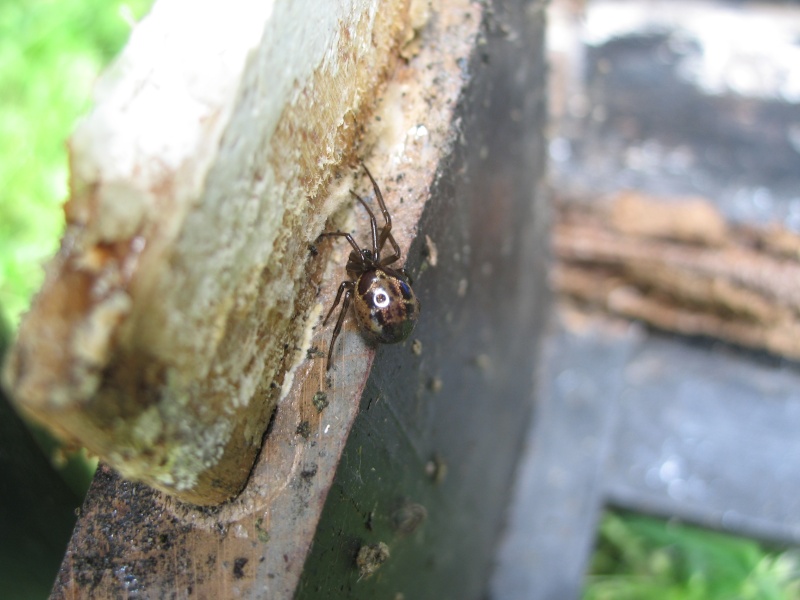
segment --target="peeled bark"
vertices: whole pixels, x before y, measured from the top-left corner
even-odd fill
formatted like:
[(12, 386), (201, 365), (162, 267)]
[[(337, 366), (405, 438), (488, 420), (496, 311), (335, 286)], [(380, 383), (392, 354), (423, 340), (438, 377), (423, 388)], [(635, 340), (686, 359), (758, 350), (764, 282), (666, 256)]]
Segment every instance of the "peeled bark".
[(797, 360), (800, 354), (800, 236), (779, 227), (747, 227), (728, 224), (710, 203), (695, 199), (655, 199), (642, 194), (623, 192), (607, 203), (568, 202), (563, 205), (554, 237), (555, 252), (559, 260), (553, 281), (559, 292), (578, 301), (602, 308), (618, 315), (640, 320), (665, 330), (688, 335), (702, 335)]

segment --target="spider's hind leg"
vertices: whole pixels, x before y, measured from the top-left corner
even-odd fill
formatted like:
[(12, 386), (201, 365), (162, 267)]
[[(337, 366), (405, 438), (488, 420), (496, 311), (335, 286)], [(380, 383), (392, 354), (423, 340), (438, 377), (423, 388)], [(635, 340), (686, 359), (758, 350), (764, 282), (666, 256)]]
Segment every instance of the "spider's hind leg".
[(370, 220), (371, 232), (372, 249), (371, 249), (373, 257), (377, 257), (380, 250), (378, 239), (377, 226), (375, 215), (365, 201), (351, 189), (350, 192), (361, 204), (367, 212)]
[(344, 298), (342, 305), (331, 339), (328, 353), (326, 370), (329, 370), (332, 363), (332, 357), (334, 346), (342, 327), (343, 322), (350, 304), (352, 295), (355, 285), (353, 281), (344, 281), (339, 286), (335, 300), (323, 322), (323, 325), (327, 324), (328, 320), (335, 309), (339, 304), (344, 292)]

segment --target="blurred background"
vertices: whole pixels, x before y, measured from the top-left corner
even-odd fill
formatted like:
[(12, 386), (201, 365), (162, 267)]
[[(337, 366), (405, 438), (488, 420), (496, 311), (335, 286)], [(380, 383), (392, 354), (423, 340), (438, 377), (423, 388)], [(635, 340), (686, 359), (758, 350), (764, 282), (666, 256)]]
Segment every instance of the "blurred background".
[[(124, 45), (134, 23), (148, 11), (152, 0), (5, 0), (0, 3), (0, 225), (0, 358), (4, 354), (21, 316), (44, 278), (43, 263), (56, 252), (64, 225), (62, 204), (68, 195), (68, 159), (66, 142), (79, 117), (90, 108), (93, 82)], [(97, 463), (82, 452), (63, 448), (41, 428), (25, 426), (0, 389), (0, 596), (13, 600), (39, 599), (48, 597), (80, 507)]]
[(551, 0), (547, 43), (550, 62), (550, 176), (554, 205), (552, 285), (555, 293), (554, 324), (545, 346), (536, 411), (521, 469), (508, 531), (492, 586), (492, 598), (722, 598), (800, 599), (800, 447), (795, 440), (800, 423), (800, 378), (798, 374), (800, 273), (800, 3), (687, 0)]
[[(792, 442), (800, 389), (793, 334), (792, 312), (784, 321), (770, 321), (777, 295), (733, 300), (707, 281), (731, 281), (756, 294), (736, 277), (736, 257), (746, 250), (781, 268), (800, 257), (794, 236), (800, 229), (800, 9), (799, 3), (683, 0), (551, 0), (549, 34), (551, 69), (550, 171), (555, 209), (554, 277), (557, 316), (542, 369), (543, 400), (531, 433), (531, 453), (523, 462), (508, 539), (499, 559), (494, 597), (547, 597), (531, 590), (536, 569), (565, 552), (572, 557), (574, 586), (585, 599), (800, 598), (799, 509), (793, 522), (789, 517), (800, 495), (800, 449)], [(3, 0), (0, 9), (0, 356), (43, 277), (42, 263), (55, 252), (64, 224), (61, 205), (68, 195), (67, 139), (78, 118), (90, 108), (92, 83), (125, 43), (132, 27), (149, 9), (150, 0)], [(62, 448), (42, 430), (25, 426), (0, 396), (0, 589), (6, 598), (47, 598), (95, 464), (89, 456)], [(626, 256), (652, 251), (665, 257), (663, 278), (645, 277)], [(760, 397), (775, 410), (767, 415), (750, 407)], [(622, 208), (621, 194), (634, 191), (638, 202)], [(757, 447), (757, 456), (734, 454), (747, 444)], [(698, 274), (689, 267), (710, 262), (718, 266)], [(556, 438), (580, 451), (573, 454), (557, 445)]]

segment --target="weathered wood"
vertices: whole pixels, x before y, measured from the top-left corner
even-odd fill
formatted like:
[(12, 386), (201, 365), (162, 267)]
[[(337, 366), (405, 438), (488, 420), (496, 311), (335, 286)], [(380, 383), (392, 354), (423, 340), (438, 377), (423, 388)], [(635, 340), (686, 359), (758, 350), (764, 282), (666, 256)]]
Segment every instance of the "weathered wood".
[(800, 237), (780, 227), (743, 227), (727, 224), (709, 203), (698, 202), (662, 201), (625, 191), (606, 204), (564, 204), (554, 237), (554, 245), (559, 264), (554, 275), (554, 284), (561, 293), (618, 315), (641, 320), (662, 329), (688, 335), (702, 335), (796, 359), (800, 357), (800, 257), (797, 253)]
[[(412, 350), (379, 349), (307, 562), (296, 598), (485, 598), (497, 541), (502, 531), (517, 461), (533, 405), (534, 375), (548, 296), (545, 282), (548, 253), (548, 198), (542, 181), (547, 153), (543, 137), (545, 117), (544, 2), (496, 2), (484, 15), (478, 44), (472, 48), (465, 68), (470, 77), (455, 114), (460, 138), (451, 154), (440, 157), (440, 170), (408, 257), (414, 273), (422, 259), (422, 271), (414, 281), (423, 309)], [(386, 544), (390, 556), (368, 577), (359, 566), (358, 556), (379, 544)]]
[(627, 327), (599, 319), (590, 319), (557, 306), (539, 367), (536, 416), (531, 425), (515, 485), (510, 517), (513, 526), (507, 530), (497, 556), (497, 570), (492, 574), (490, 599), (497, 600), (531, 599), (536, 600), (572, 600), (580, 597), (605, 500), (606, 460), (618, 443), (617, 406), (626, 389), (625, 367), (641, 339)]
[[(359, 123), (365, 122), (402, 45), (415, 35), (408, 2), (365, 0), (319, 6), (314, 2), (189, 2), (162, 0), (134, 31), (129, 45), (98, 87), (97, 104), (70, 140), (72, 176), (66, 231), (60, 251), (47, 270), (47, 280), (22, 324), (4, 376), (19, 407), (75, 445), (85, 446), (131, 479), (141, 480), (190, 503), (214, 506), (239, 492), (249, 474), (276, 402), (290, 387), (292, 372), (307, 350), (314, 287), (308, 284), (326, 263), (308, 252), (328, 216), (346, 201), (351, 180), (339, 171), (353, 156)], [(392, 143), (403, 139), (404, 130), (382, 136)]]
[[(326, 373), (324, 356), (333, 326), (309, 329), (303, 359), (284, 386), (285, 390), (245, 489), (237, 498), (217, 508), (197, 509), (139, 484), (126, 481), (104, 466), (98, 473), (77, 526), (55, 587), (53, 598), (140, 596), (189, 598), (285, 598), (293, 596), (327, 497), (337, 468), (343, 481), (364, 481), (384, 499), (404, 491), (425, 501), (405, 505), (405, 513), (392, 510), (395, 534), (411, 541), (438, 530), (428, 549), (441, 559), (441, 569), (429, 569), (432, 591), (457, 575), (467, 596), (477, 596), (485, 581), (507, 498), (508, 486), (530, 408), (532, 367), (543, 306), (546, 228), (541, 180), (544, 169), (545, 70), (542, 57), (544, 17), (541, 3), (494, 11), (466, 0), (445, 0), (424, 21), (425, 11), (412, 7), (417, 37), (407, 43), (382, 92), (368, 99), (375, 104), (374, 118), (359, 124), (362, 141), (358, 151), (380, 183), (393, 216), (394, 232), (416, 280), (424, 310), (413, 342), (380, 349), (378, 364), (371, 370), (374, 352), (348, 322), (337, 344), (332, 371)], [(309, 264), (325, 266), (318, 283), (304, 275), (297, 282), (315, 296), (309, 321), (316, 324), (333, 299), (350, 248), (325, 242)], [(362, 574), (349, 544), (328, 555), (325, 543), (335, 528), (328, 519), (314, 547), (341, 567), (325, 584), (355, 586), (359, 577), (377, 565), (362, 557)], [(359, 590), (366, 595), (390, 573), (418, 587), (413, 569), (421, 556), (389, 542), (389, 558)], [(358, 206), (334, 217), (361, 240), (368, 222)], [(364, 438), (371, 438), (370, 458), (389, 458), (373, 476), (354, 462)], [(324, 206), (334, 206), (349, 196), (349, 186), (368, 192), (359, 171), (356, 179), (343, 177)], [(309, 563), (304, 594), (315, 594), (314, 571), (329, 568), (317, 558)], [(365, 412), (343, 463), (339, 458), (360, 408)], [(379, 503), (375, 534), (386, 524), (388, 504)], [(322, 228), (322, 218), (314, 217), (308, 241)], [(411, 492), (427, 487), (431, 500)], [(432, 190), (431, 210), (421, 214)], [(392, 483), (409, 482), (402, 490)]]

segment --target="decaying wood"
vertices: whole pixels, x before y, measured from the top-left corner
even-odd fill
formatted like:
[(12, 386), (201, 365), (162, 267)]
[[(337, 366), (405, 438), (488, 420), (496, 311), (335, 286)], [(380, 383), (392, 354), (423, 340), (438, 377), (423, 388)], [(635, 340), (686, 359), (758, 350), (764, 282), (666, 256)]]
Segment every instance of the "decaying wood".
[[(393, 219), (393, 233), (406, 256), (436, 174), (448, 158), (460, 132), (454, 110), (470, 79), (464, 67), (476, 54), (483, 7), (467, 0), (448, 0), (437, 3), (426, 23), (424, 10), (410, 8), (410, 27), (396, 36), (393, 24), (403, 23), (402, 3), (365, 2), (367, 21), (341, 31), (333, 54), (344, 61), (333, 79), (315, 79), (292, 97), (314, 115), (308, 123), (288, 109), (281, 117), (273, 141), (246, 160), (252, 177), (233, 190), (213, 184), (215, 171), (209, 173), (203, 189), (218, 189), (221, 201), (209, 222), (193, 215), (210, 201), (205, 197), (189, 202), (183, 235), (196, 227), (206, 261), (221, 252), (232, 270), (239, 259), (248, 261), (241, 290), (230, 272), (214, 268), (213, 278), (221, 278), (229, 292), (218, 300), (230, 311), (222, 320), (214, 308), (213, 360), (207, 366), (213, 392), (236, 399), (243, 384), (227, 367), (233, 357), (249, 354), (242, 376), (257, 378), (251, 402), (223, 406), (252, 439), (261, 438), (267, 409), (253, 417), (247, 407), (281, 398), (243, 492), (219, 507), (204, 508), (188, 505), (147, 486), (124, 479), (108, 467), (100, 468), (79, 520), (53, 592), (53, 598), (142, 596), (193, 598), (292, 598), (370, 371), (374, 351), (347, 323), (337, 343), (332, 370), (326, 372), (324, 359), (333, 324), (323, 327), (319, 323), (345, 274), (348, 246), (328, 240), (309, 249), (333, 209), (345, 205), (331, 220), (361, 238), (369, 222), (349, 195), (350, 188), (370, 194), (359, 168), (345, 165), (353, 154), (364, 160), (380, 183)], [(131, 397), (145, 403), (168, 385), (189, 385), (191, 403), (204, 398), (188, 378), (143, 380), (154, 357), (139, 345), (132, 351), (126, 390), (148, 384)], [(143, 326), (151, 343), (171, 323), (158, 315), (171, 316), (172, 290), (150, 287), (140, 313), (125, 311), (117, 336), (135, 335), (129, 321), (134, 313), (145, 321), (150, 310), (156, 324)], [(183, 274), (196, 265), (172, 248), (162, 257), (182, 289), (189, 284)], [(299, 355), (298, 365), (282, 380), (270, 376), (275, 345), (278, 363)], [(321, 9), (314, 3), (282, 24), (291, 31)], [(201, 497), (183, 492), (180, 498), (207, 502), (214, 497), (208, 488), (230, 490), (235, 486), (212, 480)], [(19, 391), (33, 368), (18, 360), (10, 374)], [(186, 287), (191, 312), (195, 294), (206, 295), (202, 262), (196, 285)], [(262, 255), (260, 269), (247, 251), (258, 251), (262, 236), (279, 255)], [(196, 342), (202, 323), (180, 321)], [(281, 203), (287, 194), (293, 206), (273, 215), (271, 203)], [(241, 192), (255, 203), (239, 205), (229, 199)], [(360, 59), (361, 52), (390, 54), (388, 59)], [(256, 90), (275, 84), (254, 73)], [(185, 441), (208, 433), (195, 423)], [(226, 209), (235, 208), (235, 227), (227, 228)], [(72, 309), (63, 320), (66, 327), (83, 314)], [(104, 386), (117, 371), (101, 369)], [(74, 260), (67, 243), (61, 262)], [(275, 10), (286, 10), (297, 3), (275, 3)], [(241, 239), (248, 240), (238, 252), (228, 253)], [(128, 347), (113, 339), (115, 352)], [(204, 365), (204, 349), (193, 345)], [(258, 97), (247, 106), (257, 113)], [(148, 470), (136, 474), (151, 481)], [(229, 139), (234, 148), (243, 141)], [(401, 51), (405, 59), (392, 60)]]
[[(66, 206), (67, 226), (60, 251), (48, 268), (46, 281), (23, 322), (4, 377), (20, 409), (51, 428), (71, 444), (86, 447), (129, 478), (144, 481), (189, 503), (213, 506), (239, 493), (251, 469), (277, 401), (290, 387), (293, 370), (308, 348), (307, 316), (316, 303), (314, 281), (325, 262), (308, 251), (329, 216), (348, 199), (356, 143), (401, 49), (424, 23), (415, 23), (408, 2), (365, 0), (319, 8), (314, 2), (250, 2), (188, 4), (177, 0), (162, 0), (134, 31), (130, 43), (98, 88), (96, 106), (70, 139), (71, 195)], [(371, 164), (381, 178), (389, 171), (376, 157)], [(406, 143), (403, 129), (383, 136)]]
[(562, 294), (622, 316), (638, 319), (662, 329), (683, 334), (709, 336), (794, 359), (800, 359), (800, 237), (777, 226), (760, 228), (729, 225), (709, 202), (696, 199), (657, 199), (633, 192), (624, 192), (606, 203), (564, 202), (554, 236), (554, 246), (559, 263), (554, 273), (554, 285)]

